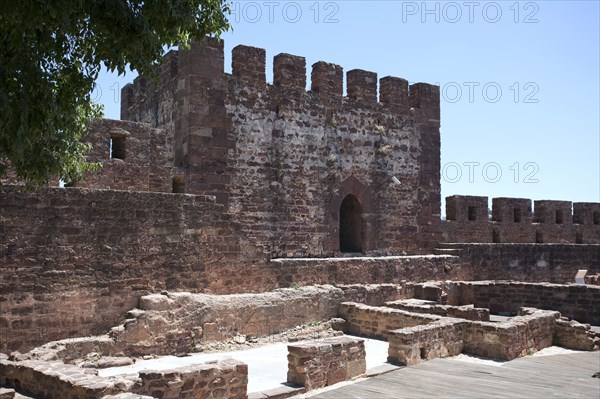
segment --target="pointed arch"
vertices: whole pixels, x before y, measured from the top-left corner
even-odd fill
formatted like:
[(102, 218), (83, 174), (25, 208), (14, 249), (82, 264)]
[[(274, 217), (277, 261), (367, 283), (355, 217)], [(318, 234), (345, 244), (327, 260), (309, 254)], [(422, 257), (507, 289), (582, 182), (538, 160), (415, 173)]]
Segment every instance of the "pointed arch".
[[(361, 247), (359, 252), (364, 253), (374, 248), (372, 243), (376, 241), (370, 236), (373, 229), (373, 207), (372, 192), (370, 188), (364, 184), (354, 176), (350, 176), (341, 183), (330, 203), (328, 224), (329, 224), (330, 235), (327, 247), (331, 252), (341, 252), (340, 241), (341, 235), (340, 235), (342, 202), (350, 195), (356, 199), (360, 207), (362, 219), (361, 226)], [(350, 207), (345, 210), (353, 209)]]

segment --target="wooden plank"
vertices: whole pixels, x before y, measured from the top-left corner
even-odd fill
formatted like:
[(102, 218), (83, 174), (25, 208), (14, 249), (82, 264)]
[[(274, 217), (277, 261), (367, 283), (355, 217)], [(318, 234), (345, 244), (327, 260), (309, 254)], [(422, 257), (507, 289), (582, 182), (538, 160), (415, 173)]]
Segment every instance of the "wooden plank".
[(600, 397), (600, 381), (590, 376), (600, 369), (600, 352), (522, 358), (511, 362), (507, 362), (500, 366), (492, 366), (465, 362), (448, 359), (437, 359), (375, 377), (368, 380), (314, 396), (315, 399), (378, 398), (421, 398), (440, 397), (461, 399), (522, 398), (537, 398), (541, 397), (558, 398), (595, 398)]

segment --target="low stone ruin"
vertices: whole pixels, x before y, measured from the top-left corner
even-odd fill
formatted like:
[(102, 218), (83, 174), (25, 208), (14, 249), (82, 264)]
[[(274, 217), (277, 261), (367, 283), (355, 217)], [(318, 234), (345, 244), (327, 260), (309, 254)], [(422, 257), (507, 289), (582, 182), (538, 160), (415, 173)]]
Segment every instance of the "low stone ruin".
[[(183, 355), (208, 349), (215, 343), (241, 348), (260, 344), (261, 337), (275, 337), (288, 342), (288, 383), (298, 386), (294, 393), (330, 385), (365, 374), (365, 348), (362, 340), (340, 334), (374, 338), (389, 342), (388, 361), (393, 364), (407, 366), (431, 359), (466, 354), (508, 361), (554, 345), (577, 350), (599, 350), (600, 333), (584, 322), (596, 322), (595, 315), (587, 309), (595, 309), (600, 298), (600, 287), (585, 285), (526, 284), (506, 282), (446, 282), (394, 285), (313, 286), (292, 288), (257, 294), (215, 295), (165, 292), (141, 297), (139, 307), (129, 312), (125, 321), (103, 336), (83, 337), (51, 342), (23, 354), (17, 353), (0, 357), (0, 383), (4, 388), (3, 397), (15, 397), (12, 389), (45, 398), (187, 398), (204, 397), (247, 398), (248, 366), (234, 359), (204, 363), (160, 371), (147, 370), (115, 378), (99, 377), (97, 369), (132, 364), (135, 358), (171, 354)], [(500, 291), (507, 294), (501, 302), (497, 295)], [(299, 324), (312, 326), (298, 330)]]
[(303, 386), (308, 390), (336, 384), (362, 375), (366, 373), (365, 349), (363, 340), (344, 337), (331, 339), (288, 346), (289, 353), (288, 358), (288, 382)]

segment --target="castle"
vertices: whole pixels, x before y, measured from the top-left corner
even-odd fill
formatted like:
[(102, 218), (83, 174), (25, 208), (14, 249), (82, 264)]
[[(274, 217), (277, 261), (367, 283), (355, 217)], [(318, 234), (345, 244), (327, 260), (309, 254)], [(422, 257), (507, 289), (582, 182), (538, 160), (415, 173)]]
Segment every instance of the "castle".
[(24, 348), (54, 339), (96, 333), (115, 325), (126, 311), (134, 307), (141, 295), (164, 290), (186, 290), (209, 293), (260, 292), (296, 284), (355, 283), (382, 283), (399, 281), (508, 279), (527, 281), (570, 282), (578, 268), (600, 273), (600, 204), (557, 201), (535, 201), (535, 210), (528, 199), (495, 198), (489, 220), (487, 197), (453, 196), (446, 201), (446, 221), (440, 219), (440, 106), (438, 86), (392, 77), (377, 78), (376, 73), (353, 69), (346, 73), (346, 96), (343, 96), (343, 68), (323, 61), (312, 66), (310, 91), (306, 91), (306, 59), (285, 53), (274, 56), (273, 84), (266, 84), (266, 50), (243, 45), (232, 49), (232, 74), (225, 73), (223, 43), (209, 38), (186, 49), (166, 53), (156, 81), (139, 77), (121, 91), (121, 121), (95, 120), (86, 139), (94, 146), (89, 160), (103, 162), (103, 169), (68, 188), (48, 188), (36, 193), (23, 192), (18, 184), (0, 187), (2, 230), (0, 270), (2, 274), (1, 351)]
[(346, 94), (343, 98), (343, 68), (337, 65), (319, 61), (312, 66), (311, 89), (307, 93), (305, 58), (282, 53), (274, 57), (273, 85), (266, 84), (264, 49), (239, 45), (232, 50), (232, 74), (224, 73), (223, 42), (210, 39), (183, 52), (171, 51), (165, 55), (157, 82), (139, 77), (122, 89), (121, 120), (146, 123), (159, 132), (139, 126), (133, 129), (121, 124), (91, 130), (88, 138), (94, 145), (93, 159), (104, 164), (103, 170), (78, 186), (87, 188), (184, 193), (213, 196), (236, 221), (269, 258), (339, 256), (346, 252), (379, 255), (429, 253), (440, 242), (599, 243), (600, 204), (560, 201), (535, 201), (535, 214), (529, 199), (494, 198), (490, 223), (486, 197), (450, 196), (446, 209), (448, 224), (440, 221), (440, 112), (439, 87), (423, 83), (409, 85), (406, 79), (388, 76), (379, 80), (379, 99), (377, 73), (360, 70), (346, 72)]
[[(224, 73), (223, 41), (207, 40), (187, 51), (171, 51), (165, 56), (158, 83), (140, 77), (122, 89), (121, 119), (146, 123), (160, 131), (119, 133), (119, 125), (91, 132), (95, 146), (94, 158), (106, 162), (102, 172), (83, 182), (82, 187), (185, 193), (214, 196), (251, 240), (251, 245), (260, 247), (266, 257), (333, 256), (342, 252), (373, 254), (418, 253), (433, 247), (438, 240), (440, 217), (440, 182), (439, 91), (436, 86), (421, 83), (410, 86), (405, 79), (386, 77), (380, 80), (380, 103), (377, 98), (377, 74), (356, 69), (347, 72), (347, 97), (343, 97), (343, 72), (340, 66), (323, 62), (312, 65), (311, 91), (306, 92), (306, 64), (304, 58), (281, 53), (274, 58), (273, 85), (267, 85), (265, 74), (265, 50), (241, 45), (232, 50), (232, 75)], [(109, 139), (113, 144), (112, 160), (107, 163)]]

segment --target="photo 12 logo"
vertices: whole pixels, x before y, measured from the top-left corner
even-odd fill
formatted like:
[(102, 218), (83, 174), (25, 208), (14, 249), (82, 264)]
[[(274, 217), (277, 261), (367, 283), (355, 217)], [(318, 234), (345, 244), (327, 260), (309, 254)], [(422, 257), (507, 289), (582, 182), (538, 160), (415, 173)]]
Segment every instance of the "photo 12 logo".
[(94, 102), (98, 103), (102, 101), (105, 96), (110, 95), (110, 97), (115, 104), (120, 103), (121, 89), (119, 82), (115, 82), (107, 88), (97, 83), (94, 84), (94, 88), (90, 94), (90, 99)]
[(534, 162), (527, 162), (522, 165), (517, 161), (504, 170), (502, 166), (496, 162), (489, 162), (482, 164), (480, 162), (468, 161), (461, 164), (454, 162), (449, 162), (443, 165), (441, 172), (441, 176), (444, 182), (451, 183), (459, 183), (465, 178), (471, 183), (475, 183), (479, 178), (488, 183), (497, 183), (501, 181), (503, 177), (508, 178), (512, 178), (513, 183), (539, 183), (539, 179), (535, 176), (539, 173), (539, 165)]
[(286, 1), (282, 2), (278, 1), (234, 1), (230, 3), (230, 13), (229, 20), (236, 23), (258, 23), (262, 22), (273, 23), (278, 22), (297, 23), (303, 21), (310, 21), (316, 23), (325, 23), (330, 24), (339, 22), (339, 16), (340, 8), (339, 3), (330, 1), (325, 2), (313, 1)]
[(448, 103), (453, 103), (466, 102), (473, 103), (483, 101), (487, 103), (497, 103), (503, 99), (517, 103), (532, 104), (539, 103), (538, 95), (540, 91), (539, 85), (535, 82), (530, 81), (522, 83), (518, 82), (514, 82), (509, 85), (503, 85), (497, 82), (492, 81), (486, 82), (472, 82), (458, 82), (436, 83), (440, 88), (440, 96), (442, 100)]
[(401, 17), (403, 23), (419, 21), (422, 23), (475, 23), (479, 22), (490, 23), (497, 23), (503, 20), (509, 20), (514, 23), (539, 23), (538, 15), (540, 8), (538, 2), (489, 2), (467, 1), (463, 2), (443, 1), (423, 1), (421, 2), (402, 2), (401, 7)]

